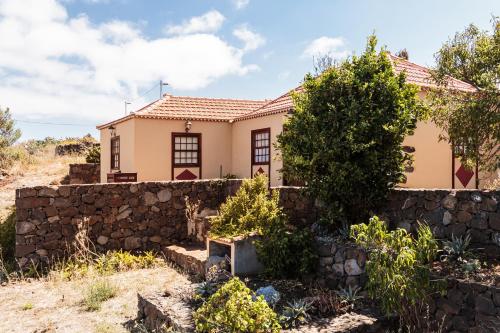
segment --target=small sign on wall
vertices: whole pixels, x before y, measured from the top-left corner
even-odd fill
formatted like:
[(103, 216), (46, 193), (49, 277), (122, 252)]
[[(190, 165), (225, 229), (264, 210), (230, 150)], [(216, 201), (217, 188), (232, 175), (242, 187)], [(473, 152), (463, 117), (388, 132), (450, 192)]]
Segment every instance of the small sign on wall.
[(108, 173), (107, 176), (107, 182), (109, 183), (132, 182), (137, 182), (137, 173)]

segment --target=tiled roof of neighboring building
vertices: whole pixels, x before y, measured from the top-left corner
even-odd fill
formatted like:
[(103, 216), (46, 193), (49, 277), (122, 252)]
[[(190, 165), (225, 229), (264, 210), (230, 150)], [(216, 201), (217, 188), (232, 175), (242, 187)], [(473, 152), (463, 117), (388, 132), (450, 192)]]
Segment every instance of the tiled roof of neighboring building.
[[(98, 126), (98, 130), (131, 118), (173, 119), (211, 121), (236, 121), (254, 118), (273, 114), (289, 112), (294, 107), (291, 95), (292, 91), (302, 91), (302, 85), (273, 100), (250, 100), (207, 98), (166, 95), (162, 98), (129, 115), (103, 125)], [(436, 84), (433, 80), (429, 69), (388, 53), (389, 58), (396, 73), (405, 72), (407, 83), (415, 84), (424, 88), (437, 88)], [(467, 92), (476, 92), (477, 88), (466, 82), (449, 77), (448, 88)]]

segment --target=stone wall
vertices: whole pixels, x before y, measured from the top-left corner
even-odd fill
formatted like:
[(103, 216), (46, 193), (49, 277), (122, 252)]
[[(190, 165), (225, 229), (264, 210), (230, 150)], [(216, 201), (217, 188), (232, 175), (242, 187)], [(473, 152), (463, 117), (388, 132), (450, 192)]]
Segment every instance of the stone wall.
[(80, 164), (70, 164), (69, 169), (69, 184), (91, 184), (100, 183), (100, 163), (82, 163)]
[(366, 281), (365, 265), (367, 258), (367, 254), (365, 250), (353, 244), (341, 242), (334, 239), (324, 238), (316, 238), (316, 247), (319, 257), (319, 265), (317, 275), (317, 279), (318, 283), (331, 289), (336, 289), (347, 286), (363, 286)]
[(17, 222), (16, 227), (16, 257), (21, 258), (21, 265), (31, 259), (36, 261), (41, 258), (45, 259), (64, 254), (68, 244), (73, 242), (79, 228), (88, 226), (88, 235), (98, 251), (114, 249), (139, 250), (154, 249), (159, 250), (164, 246), (188, 239), (185, 211), (185, 197), (201, 200), (201, 208), (217, 208), (229, 194), (233, 194), (240, 184), (240, 180), (213, 180), (211, 181), (186, 181), (81, 185), (48, 186), (17, 189), (16, 196)]
[(470, 232), (473, 242), (483, 244), (495, 244), (500, 246), (500, 191), (456, 190), (429, 190), (407, 189), (398, 189), (391, 192), (387, 206), (382, 210), (381, 215), (391, 222), (391, 227), (399, 227), (415, 232), (419, 222), (426, 222), (431, 226), (436, 237), (444, 239), (450, 239), (451, 235), (460, 236)]
[[(452, 234), (456, 236), (461, 236), (468, 232), (471, 236), (473, 242), (481, 244), (495, 244), (500, 246), (500, 191), (459, 190), (409, 189), (394, 189), (389, 195), (387, 204), (377, 214), (390, 223), (391, 228), (400, 227), (412, 232), (416, 231), (419, 222), (426, 222), (431, 226), (436, 237), (444, 239), (450, 239)], [(304, 195), (301, 187), (276, 187), (280, 192), (280, 203), (293, 222), (304, 224), (316, 221), (320, 210), (318, 203)]]
[(435, 319), (439, 323), (444, 323), (444, 331), (463, 332), (496, 332), (500, 327), (500, 288), (472, 282), (460, 281), (453, 279), (447, 279), (447, 291), (444, 296), (436, 294), (431, 302), (429, 311), (430, 317)]

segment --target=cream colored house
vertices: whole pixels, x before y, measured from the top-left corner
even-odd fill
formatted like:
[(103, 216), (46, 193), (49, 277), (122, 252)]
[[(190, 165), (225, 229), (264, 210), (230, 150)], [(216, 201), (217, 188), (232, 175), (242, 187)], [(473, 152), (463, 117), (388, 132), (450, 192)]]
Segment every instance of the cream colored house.
[[(273, 100), (246, 100), (185, 97), (168, 95), (127, 116), (99, 126), (101, 147), (101, 179), (112, 181), (134, 180), (145, 181), (200, 179), (219, 178), (229, 174), (246, 179), (259, 172), (269, 175), (272, 186), (287, 184), (280, 174), (282, 163), (274, 146), (288, 114), (293, 111), (293, 103), (289, 92)], [(465, 171), (454, 157), (451, 148), (447, 143), (438, 141), (439, 130), (433, 123), (419, 122), (414, 135), (408, 137), (404, 143), (405, 149), (414, 155), (413, 168), (407, 170), (407, 182), (401, 185), (405, 187), (438, 188), (476, 188), (479, 178), (475, 172)], [(396, 72), (406, 71), (407, 82), (421, 86), (420, 96), (424, 99), (428, 90), (434, 88), (428, 69), (389, 54)], [(451, 79), (451, 86), (455, 89), (474, 92), (476, 88), (462, 81)]]

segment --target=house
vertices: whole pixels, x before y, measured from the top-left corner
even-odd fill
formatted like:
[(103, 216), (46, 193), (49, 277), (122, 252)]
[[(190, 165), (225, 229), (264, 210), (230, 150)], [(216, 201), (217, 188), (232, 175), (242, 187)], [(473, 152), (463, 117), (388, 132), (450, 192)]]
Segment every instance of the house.
[[(112, 181), (128, 180), (147, 181), (201, 179), (220, 178), (230, 174), (241, 178), (250, 177), (258, 172), (268, 174), (272, 186), (287, 184), (280, 174), (282, 163), (274, 144), (288, 114), (293, 111), (293, 103), (289, 92), (273, 100), (248, 100), (187, 97), (166, 94), (160, 99), (128, 115), (97, 127), (100, 131), (101, 151), (101, 179)], [(404, 149), (414, 155), (414, 165), (406, 170), (407, 182), (400, 186), (423, 188), (476, 188), (479, 178), (477, 170), (469, 171), (464, 169), (453, 155), (452, 148), (445, 142), (439, 140), (440, 130), (431, 122), (419, 122), (415, 133), (405, 139)], [(434, 86), (428, 69), (388, 53), (396, 73), (404, 71), (408, 82), (422, 87), (419, 95), (422, 99)], [(473, 93), (477, 88), (465, 82), (450, 78), (450, 88)]]

